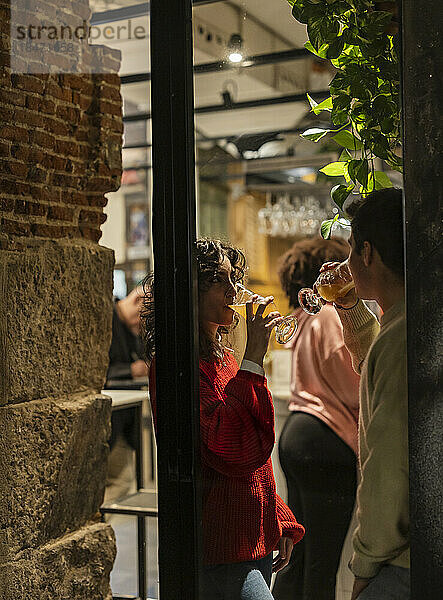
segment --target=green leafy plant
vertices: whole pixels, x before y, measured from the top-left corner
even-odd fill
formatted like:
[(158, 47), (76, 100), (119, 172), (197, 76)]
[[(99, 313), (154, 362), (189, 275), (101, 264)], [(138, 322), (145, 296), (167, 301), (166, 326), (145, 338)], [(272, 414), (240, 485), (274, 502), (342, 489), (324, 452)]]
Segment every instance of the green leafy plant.
[[(398, 152), (401, 143), (400, 124), (399, 72), (395, 33), (392, 11), (377, 10), (378, 6), (396, 9), (394, 2), (377, 2), (370, 0), (287, 0), (292, 7), (292, 14), (297, 21), (306, 24), (309, 40), (304, 46), (319, 58), (330, 59), (337, 71), (329, 86), (331, 96), (319, 104), (308, 95), (312, 113), (317, 115), (323, 112), (330, 113), (331, 129), (311, 128), (302, 134), (303, 138), (318, 142), (328, 136), (343, 149), (338, 161), (326, 165), (319, 171), (330, 177), (341, 177), (340, 182), (331, 189), (331, 197), (341, 211), (349, 195), (354, 192), (366, 194), (374, 190), (393, 186), (385, 172), (374, 168), (374, 159), (380, 158), (394, 170), (402, 171), (402, 160)], [(334, 218), (324, 222), (321, 230), (323, 237), (329, 237), (334, 223), (346, 225), (348, 221), (338, 214)]]

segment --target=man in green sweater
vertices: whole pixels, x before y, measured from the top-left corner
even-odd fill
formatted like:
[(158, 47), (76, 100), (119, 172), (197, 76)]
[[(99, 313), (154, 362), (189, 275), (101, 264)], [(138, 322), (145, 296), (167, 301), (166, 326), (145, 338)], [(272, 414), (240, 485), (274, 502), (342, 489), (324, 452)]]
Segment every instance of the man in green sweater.
[[(349, 566), (355, 576), (352, 600), (407, 600), (410, 596), (409, 573), (408, 448), (408, 424), (404, 287), (402, 198), (401, 190), (392, 188), (374, 192), (352, 207), (349, 265), (356, 287), (344, 297), (338, 299), (335, 305), (343, 326), (345, 343), (352, 357), (355, 370), (360, 373), (359, 459), (361, 471), (361, 481), (357, 494), (357, 526), (353, 539), (354, 552)], [(376, 300), (383, 312), (380, 325), (360, 299)]]

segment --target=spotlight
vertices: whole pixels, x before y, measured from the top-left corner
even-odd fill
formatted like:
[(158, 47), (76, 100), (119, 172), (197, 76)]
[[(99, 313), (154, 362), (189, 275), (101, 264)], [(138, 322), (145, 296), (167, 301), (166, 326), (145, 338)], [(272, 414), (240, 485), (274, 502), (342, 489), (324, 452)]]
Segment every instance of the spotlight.
[(241, 62), (243, 57), (241, 53), (237, 52), (231, 52), (228, 57), (231, 62), (236, 63), (237, 63)]
[(240, 63), (243, 59), (242, 48), (243, 40), (239, 34), (232, 34), (229, 41), (228, 46), (228, 60), (233, 63)]

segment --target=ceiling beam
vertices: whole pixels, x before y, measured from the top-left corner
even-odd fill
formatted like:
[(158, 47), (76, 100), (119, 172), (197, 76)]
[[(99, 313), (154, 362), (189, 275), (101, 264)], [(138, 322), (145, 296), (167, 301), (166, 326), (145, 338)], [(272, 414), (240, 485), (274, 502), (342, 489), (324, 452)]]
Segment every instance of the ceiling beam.
[[(228, 160), (203, 160), (196, 162), (196, 166), (207, 166), (212, 168), (216, 166), (224, 167), (235, 164), (242, 163), (247, 167), (241, 176), (246, 175), (271, 173), (303, 167), (319, 168), (327, 162), (335, 161), (338, 153), (328, 152), (308, 157), (288, 156), (287, 154), (272, 156), (274, 157), (263, 157), (248, 159), (243, 157), (239, 158), (228, 157)], [(134, 165), (134, 166), (123, 167), (123, 171), (136, 170), (150, 170), (153, 165)], [(233, 173), (232, 178), (238, 178), (239, 174)]]
[[(233, 102), (228, 105), (219, 105), (221, 104), (198, 107), (194, 110), (196, 114), (204, 114), (216, 112), (221, 112), (227, 110), (236, 110), (281, 104), (296, 102), (304, 102), (308, 103), (306, 92), (299, 94), (295, 94), (266, 98), (257, 99), (239, 102)], [(323, 91), (313, 92), (309, 95), (315, 100), (322, 100), (328, 97), (329, 91)]]
[(293, 183), (265, 183), (261, 184), (257, 183), (250, 183), (246, 182), (245, 186), (249, 191), (278, 193), (279, 192), (291, 192), (323, 193), (329, 196), (331, 185), (311, 184), (301, 181), (297, 181)]
[[(204, 114), (252, 108), (295, 102), (307, 102), (306, 91), (305, 93), (258, 99), (240, 102), (233, 102), (229, 105), (220, 104), (197, 107), (194, 112), (196, 114)], [(123, 117), (123, 122), (145, 121), (151, 119), (151, 113), (141, 113), (136, 115), (130, 115)], [(310, 96), (315, 100), (321, 101), (328, 97), (330, 91), (322, 91), (310, 92)]]
[(233, 63), (226, 60), (194, 65), (194, 73), (197, 74), (217, 72), (224, 70), (226, 70), (253, 67), (290, 61), (311, 57), (313, 56), (306, 48), (293, 48), (291, 49), (278, 52), (268, 53), (250, 56), (244, 58), (241, 63)]
[[(259, 66), (291, 61), (312, 57), (312, 55), (306, 48), (291, 48), (293, 49), (276, 52), (254, 55), (246, 57), (241, 63), (232, 63), (226, 60), (205, 63), (194, 65), (193, 69), (195, 75), (218, 72), (226, 70), (235, 70)], [(125, 75), (120, 77), (122, 85), (140, 82), (150, 81), (151, 77), (150, 73), (136, 73), (138, 74)]]
[[(228, 134), (217, 136), (206, 136), (201, 133), (199, 138), (198, 132), (196, 138), (196, 142), (204, 142), (225, 140), (229, 142), (235, 141), (244, 136), (257, 136), (279, 135), (300, 134), (310, 127), (307, 125), (302, 128), (293, 128), (274, 130), (245, 132), (240, 134)], [(148, 143), (143, 144), (125, 145), (122, 149), (137, 149), (150, 148), (152, 144)], [(314, 126), (329, 129), (332, 127), (330, 123), (318, 121)]]
[(193, 6), (197, 6), (210, 4), (217, 3), (223, 1), (223, 2), (227, 0), (192, 0), (192, 2)]
[[(147, 15), (150, 13), (150, 1), (142, 3), (115, 9), (94, 13), (91, 16), (90, 24), (95, 25), (118, 21), (123, 19), (134, 18)], [(220, 2), (226, 0), (193, 0), (193, 6), (200, 6)]]
[(91, 15), (90, 24), (95, 25), (103, 24), (117, 21), (125, 19), (129, 19), (148, 15), (150, 12), (150, 3), (148, 2), (127, 6), (117, 9), (113, 9), (101, 12), (94, 13)]

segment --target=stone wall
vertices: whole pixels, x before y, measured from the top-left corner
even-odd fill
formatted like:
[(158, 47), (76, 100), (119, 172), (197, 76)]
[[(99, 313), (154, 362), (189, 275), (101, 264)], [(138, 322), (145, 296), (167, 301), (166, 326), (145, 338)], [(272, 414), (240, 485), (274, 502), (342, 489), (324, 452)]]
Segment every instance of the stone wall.
[[(110, 420), (110, 400), (100, 394), (105, 377), (111, 332), (113, 253), (98, 245), (106, 193), (120, 186), (122, 129), (120, 86), (118, 75), (119, 53), (102, 47), (101, 54), (112, 73), (101, 75), (48, 74), (34, 75), (10, 72), (9, 2), (0, 0), (0, 443), (0, 600), (110, 600), (109, 576), (115, 556), (115, 541), (111, 527), (100, 522), (99, 508), (104, 494)], [(47, 0), (46, 6), (54, 12), (74, 9), (89, 19), (88, 1)]]

